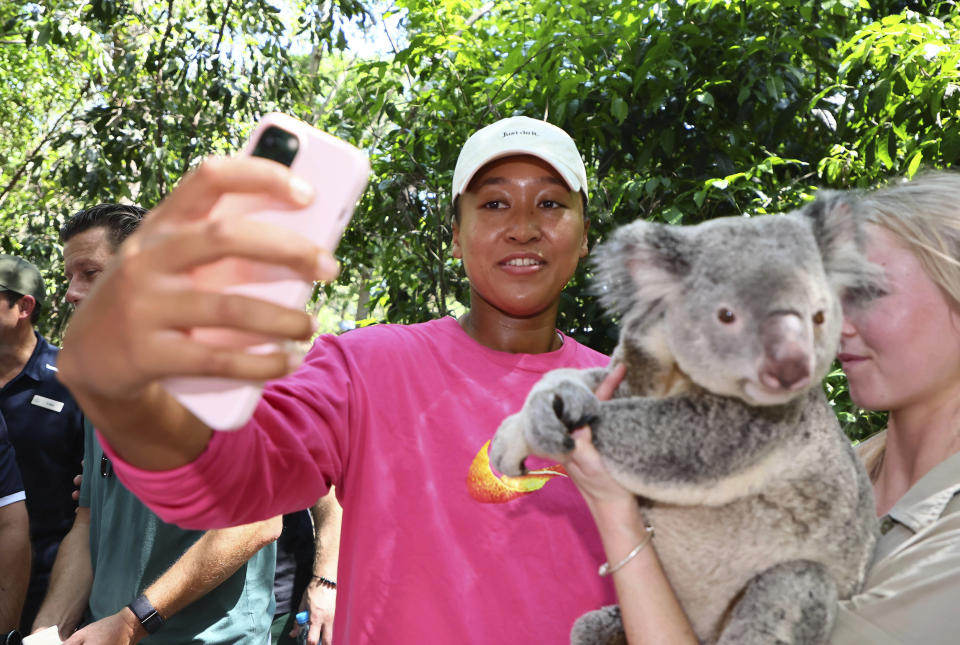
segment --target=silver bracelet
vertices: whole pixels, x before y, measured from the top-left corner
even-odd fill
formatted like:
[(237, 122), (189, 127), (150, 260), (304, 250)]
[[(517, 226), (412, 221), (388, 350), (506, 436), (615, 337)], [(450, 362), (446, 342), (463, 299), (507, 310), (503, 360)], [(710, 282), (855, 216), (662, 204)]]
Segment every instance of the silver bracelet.
[(624, 566), (645, 548), (650, 542), (654, 536), (654, 530), (652, 526), (645, 526), (647, 534), (641, 542), (624, 558), (619, 562), (611, 567), (608, 562), (604, 562), (599, 568), (598, 573), (601, 576), (607, 576), (613, 574)]

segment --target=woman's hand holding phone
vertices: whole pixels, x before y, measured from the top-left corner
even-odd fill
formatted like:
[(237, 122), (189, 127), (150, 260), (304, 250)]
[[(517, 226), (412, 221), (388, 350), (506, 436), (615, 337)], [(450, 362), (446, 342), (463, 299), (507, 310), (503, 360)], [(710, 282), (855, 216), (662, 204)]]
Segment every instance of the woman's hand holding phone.
[(191, 272), (197, 267), (230, 257), (258, 260), (285, 267), (307, 281), (335, 279), (338, 267), (331, 253), (290, 230), (244, 218), (221, 220), (210, 217), (217, 202), (228, 193), (265, 197), (296, 207), (308, 206), (314, 199), (312, 187), (280, 164), (252, 157), (208, 160), (182, 180), (178, 187), (148, 215), (138, 231), (125, 241), (70, 322), (58, 361), (59, 378), (71, 389), (83, 409), (123, 458), (146, 469), (169, 469), (193, 459), (205, 446), (210, 434), (198, 432), (198, 424), (185, 422), (183, 411), (161, 387), (162, 378), (192, 375), (261, 381), (282, 376), (292, 370), (290, 356), (280, 349), (266, 354), (252, 355), (241, 348), (216, 347), (190, 337), (189, 329), (217, 325), (278, 339), (305, 340), (313, 334), (312, 321), (306, 313), (246, 295), (218, 293), (196, 289)]
[(185, 330), (203, 326), (218, 325), (277, 338), (303, 339), (311, 334), (311, 322), (305, 313), (247, 296), (197, 290), (191, 276), (197, 267), (230, 257), (264, 261), (283, 266), (307, 280), (334, 278), (337, 265), (330, 253), (289, 230), (247, 219), (222, 220), (209, 217), (216, 202), (227, 193), (262, 195), (299, 207), (312, 202), (312, 190), (286, 168), (257, 158), (210, 159), (184, 178), (177, 188), (148, 215), (138, 231), (122, 245), (86, 300), (73, 315), (64, 338), (64, 349), (58, 361), (60, 378), (73, 388), (112, 398), (135, 398), (145, 386), (161, 378), (174, 375), (205, 375), (244, 379), (281, 377), (288, 369), (284, 354), (253, 356), (242, 351), (210, 346), (191, 339)]
[[(267, 159), (290, 168), (298, 179), (308, 181), (318, 196), (310, 205), (297, 208), (264, 196), (227, 193), (219, 199), (209, 217), (228, 224), (236, 220), (267, 223), (291, 230), (322, 248), (331, 250), (335, 248), (367, 182), (370, 168), (365, 154), (347, 143), (284, 115), (272, 114), (265, 117), (256, 128), (242, 154)], [(279, 305), (302, 310), (312, 291), (312, 283), (267, 255), (263, 257), (233, 257), (198, 266), (191, 272), (195, 287), (208, 292), (243, 295), (268, 300)], [(210, 427), (221, 430), (237, 429), (249, 419), (260, 398), (264, 378), (245, 379), (183, 376), (165, 381), (165, 387), (188, 409)], [(275, 354), (278, 350), (277, 337), (211, 321), (189, 330), (190, 338), (215, 347), (242, 348), (249, 355)]]

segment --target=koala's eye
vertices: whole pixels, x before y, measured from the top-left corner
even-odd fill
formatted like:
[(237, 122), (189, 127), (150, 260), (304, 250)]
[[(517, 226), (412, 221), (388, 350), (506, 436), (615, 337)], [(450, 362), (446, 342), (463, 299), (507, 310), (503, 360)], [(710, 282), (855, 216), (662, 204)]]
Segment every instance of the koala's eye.
[(732, 310), (725, 308), (721, 308), (718, 312), (717, 316), (719, 321), (725, 324), (731, 324), (736, 320), (736, 316)]
[(815, 325), (822, 325), (825, 321), (825, 316), (823, 310), (818, 311), (813, 315), (812, 320)]

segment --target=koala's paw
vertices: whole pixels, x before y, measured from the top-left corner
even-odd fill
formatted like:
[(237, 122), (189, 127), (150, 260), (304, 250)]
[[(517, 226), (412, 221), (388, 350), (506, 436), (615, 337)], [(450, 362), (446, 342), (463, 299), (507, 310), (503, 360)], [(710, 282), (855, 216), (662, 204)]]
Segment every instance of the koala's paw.
[(837, 610), (838, 596), (835, 581), (823, 563), (806, 560), (795, 560), (777, 564), (754, 577), (747, 585), (733, 608), (726, 626), (717, 641), (718, 645), (766, 645), (772, 642), (771, 635), (781, 635), (779, 642), (789, 642), (795, 645), (821, 645), (829, 640)]
[(532, 389), (522, 410), (504, 420), (492, 440), (489, 451), (491, 464), (500, 472), (509, 476), (516, 476), (525, 473), (524, 461), (527, 456), (534, 454), (544, 457), (558, 458), (574, 449), (574, 442), (570, 435), (571, 430), (593, 422), (599, 411), (599, 402), (575, 370), (559, 370), (546, 376)]
[(489, 450), (490, 461), (496, 470), (505, 475), (512, 476), (522, 475), (525, 471), (524, 460), (532, 452), (524, 437), (524, 429), (525, 421), (524, 410), (506, 418), (501, 424), (491, 442)]
[(599, 413), (599, 402), (593, 393), (582, 381), (575, 379), (550, 379), (549, 375), (532, 390), (523, 411), (527, 418), (525, 433), (526, 441), (537, 455), (555, 457), (568, 453), (574, 449), (574, 442), (570, 434), (575, 429), (595, 422)]
[(611, 605), (583, 615), (575, 622), (571, 632), (571, 645), (626, 645), (627, 641), (623, 627), (619, 606)]

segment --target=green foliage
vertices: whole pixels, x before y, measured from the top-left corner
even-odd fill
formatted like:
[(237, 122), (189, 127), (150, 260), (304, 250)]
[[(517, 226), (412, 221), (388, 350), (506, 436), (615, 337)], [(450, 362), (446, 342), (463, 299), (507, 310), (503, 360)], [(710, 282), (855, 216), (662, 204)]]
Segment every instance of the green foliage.
[(868, 411), (860, 409), (853, 404), (850, 398), (846, 378), (836, 364), (834, 368), (823, 381), (824, 391), (841, 425), (850, 439), (856, 441), (861, 441), (886, 428), (887, 416), (885, 412)]
[[(8, 141), (1, 159), (0, 216), (3, 250), (24, 253), (44, 268), (51, 286), (61, 282), (56, 231), (64, 215), (92, 202), (125, 199), (153, 206), (200, 157), (236, 148), (259, 114), (276, 109), (294, 114), (368, 150), (375, 174), (340, 248), (343, 271), (340, 288), (325, 287), (327, 299), (356, 320), (419, 321), (462, 310), (469, 296), (458, 262), (449, 257), (448, 188), (460, 144), (476, 128), (514, 113), (549, 119), (577, 139), (592, 179), (589, 212), (593, 245), (614, 227), (639, 217), (673, 223), (694, 223), (718, 216), (768, 213), (794, 209), (821, 187), (860, 187), (927, 167), (951, 165), (960, 157), (960, 20), (953, 2), (902, 2), (891, 0), (689, 0), (681, 3), (632, 0), (493, 2), (399, 0), (385, 12), (354, 0), (332, 2), (245, 0), (55, 1), (0, 9), (0, 134)], [(612, 348), (618, 331), (589, 294), (589, 267), (582, 267), (563, 296), (560, 325), (575, 337), (603, 351)], [(391, 39), (393, 51), (360, 60), (344, 52), (351, 18), (376, 33), (387, 14), (401, 18), (402, 28)], [(824, 382), (829, 398), (854, 439), (882, 426), (882, 417), (863, 414), (851, 404), (839, 370)], [(53, 310), (44, 330), (55, 336), (62, 312)]]
[[(342, 44), (342, 21), (363, 14), (363, 6), (354, 0), (344, 0), (337, 5), (287, 3), (285, 13), (266, 0), (195, 0), (131, 3), (102, 0), (88, 3), (61, 1), (29, 6), (19, 14), (2, 14), (5, 40), (0, 46), (4, 76), (3, 91), (17, 96), (0, 102), (0, 132), (17, 152), (2, 160), (3, 250), (27, 255), (45, 269), (57, 304), (63, 294), (57, 232), (64, 217), (82, 207), (105, 201), (130, 201), (149, 207), (157, 204), (183, 174), (205, 156), (234, 150), (260, 114), (278, 109), (306, 118), (310, 117), (319, 78), (302, 64), (303, 59), (318, 61)], [(66, 316), (56, 304), (45, 318), (45, 332), (55, 337)]]
[(906, 11), (867, 25), (837, 49), (838, 68), (836, 89), (844, 101), (837, 105), (838, 138), (847, 143), (835, 146), (835, 150), (820, 162), (820, 170), (833, 185), (867, 186), (890, 174), (912, 176), (922, 167), (951, 165), (960, 160), (960, 51), (956, 38), (960, 30), (960, 15), (955, 13), (943, 21), (935, 17)]

